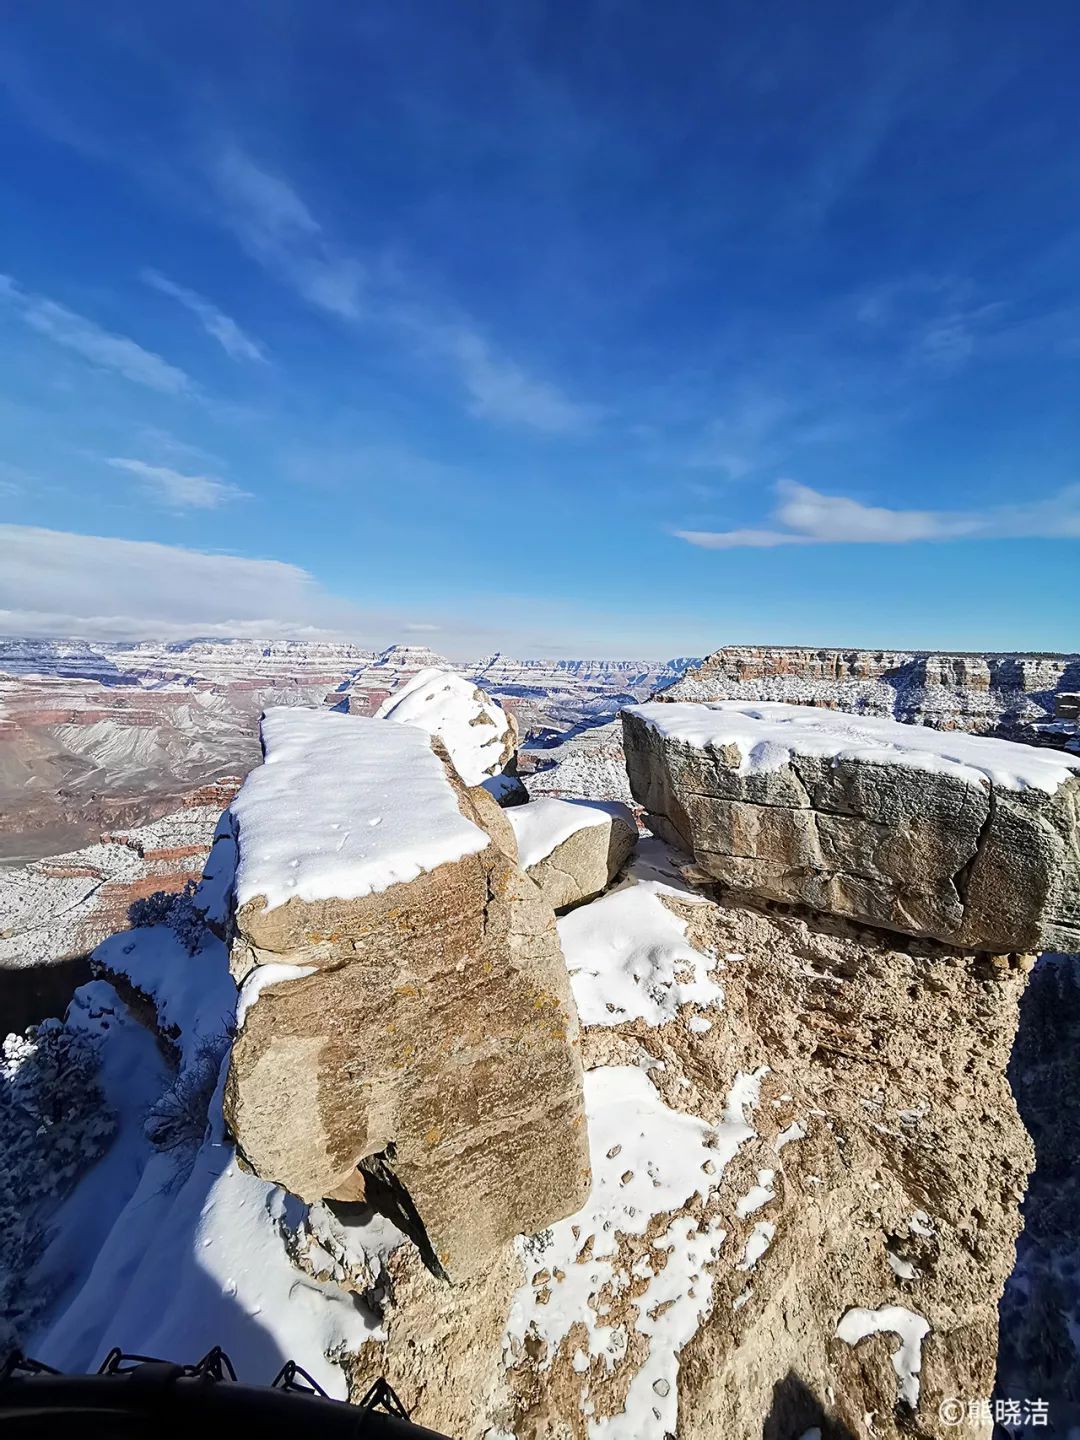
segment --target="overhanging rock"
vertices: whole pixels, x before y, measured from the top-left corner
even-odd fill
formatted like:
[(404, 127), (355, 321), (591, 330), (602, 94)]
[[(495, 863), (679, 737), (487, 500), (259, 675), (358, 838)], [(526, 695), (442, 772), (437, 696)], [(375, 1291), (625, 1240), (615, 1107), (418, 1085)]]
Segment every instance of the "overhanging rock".
[(226, 1115), (243, 1155), (258, 1173), (308, 1200), (364, 1194), (415, 1232), (433, 1267), (455, 1280), (484, 1268), (515, 1233), (532, 1233), (578, 1208), (588, 1192), (589, 1170), (577, 1021), (551, 908), (518, 868), (509, 823), (484, 789), (466, 789), (424, 730), (330, 712), (281, 708), (268, 712), (263, 723), (264, 765), (250, 775), (233, 806), (239, 842), (233, 968), (243, 987), (226, 1092)]
[(735, 890), (973, 949), (1002, 953), (1080, 949), (1080, 759), (1061, 752), (803, 706), (719, 701), (712, 704), (657, 703), (628, 707), (623, 713), (627, 766), (634, 797), (649, 811), (658, 832), (691, 852), (701, 870)]

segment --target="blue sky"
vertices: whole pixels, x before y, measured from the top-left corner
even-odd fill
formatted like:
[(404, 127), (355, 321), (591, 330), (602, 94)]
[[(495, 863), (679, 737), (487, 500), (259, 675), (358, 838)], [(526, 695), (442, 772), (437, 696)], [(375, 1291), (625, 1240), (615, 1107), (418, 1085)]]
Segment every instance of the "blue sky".
[(92, 635), (338, 633), (368, 644), (424, 640), (446, 653), (688, 654), (736, 641), (974, 648), (1077, 649), (1080, 500), (1080, 102), (1075, 85), (1080, 9), (1063, 3), (806, 4), (458, 3), (61, 3), (9, 12), (0, 62), (0, 365), (0, 631)]

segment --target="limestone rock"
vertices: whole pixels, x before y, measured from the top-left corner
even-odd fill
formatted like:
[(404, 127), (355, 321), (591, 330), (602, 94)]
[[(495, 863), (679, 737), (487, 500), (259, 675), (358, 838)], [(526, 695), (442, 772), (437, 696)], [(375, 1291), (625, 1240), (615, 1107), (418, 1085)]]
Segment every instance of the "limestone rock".
[(623, 712), (627, 764), (633, 790), (664, 837), (691, 851), (702, 872), (734, 890), (961, 946), (1000, 953), (1080, 949), (1080, 760), (1061, 752), (798, 706), (725, 702), (709, 705), (667, 703), (630, 707)]
[(451, 760), (465, 784), (472, 786), (512, 768), (516, 756), (518, 736), (516, 721), (499, 703), (461, 676), (447, 670), (430, 667), (417, 673), (383, 702), (375, 717), (418, 726), (441, 740)]
[(509, 811), (507, 817), (517, 838), (519, 863), (555, 910), (560, 911), (600, 895), (615, 877), (637, 842), (638, 831), (632, 810), (617, 802), (574, 800), (541, 797)]
[(280, 709), (268, 712), (262, 727), (266, 763), (250, 776), (234, 805), (239, 851), (233, 969), (244, 981), (226, 1092), (226, 1115), (242, 1154), (258, 1174), (309, 1200), (358, 1190), (354, 1171), (362, 1167), (365, 1196), (415, 1236), (433, 1269), (455, 1279), (483, 1270), (513, 1235), (542, 1228), (580, 1205), (589, 1183), (577, 1020), (550, 906), (515, 863), (513, 831), (487, 791), (466, 789), (430, 737), (417, 727), (327, 712)]

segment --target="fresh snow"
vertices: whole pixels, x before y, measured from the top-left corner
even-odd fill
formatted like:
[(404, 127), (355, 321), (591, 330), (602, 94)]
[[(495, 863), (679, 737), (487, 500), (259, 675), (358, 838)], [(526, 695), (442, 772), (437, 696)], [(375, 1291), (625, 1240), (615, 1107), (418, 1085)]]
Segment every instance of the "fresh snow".
[(665, 898), (703, 903), (661, 867), (666, 850), (657, 840), (642, 842), (630, 866), (625, 884), (558, 920), (558, 929), (580, 1019), (584, 1025), (614, 1026), (639, 1018), (654, 1027), (674, 1019), (682, 1006), (721, 1007), (724, 990), (711, 976), (718, 957), (698, 951), (686, 940), (687, 922), (664, 904)]
[(623, 818), (636, 830), (636, 823), (629, 807), (618, 802), (558, 799), (550, 797), (539, 797), (526, 804), (510, 808), (505, 812), (517, 838), (520, 866), (526, 869), (546, 858), (562, 843), (580, 830), (606, 824), (616, 818)]
[(123, 931), (109, 938), (93, 952), (93, 961), (109, 972), (127, 978), (134, 988), (154, 1002), (161, 1028), (175, 1037), (175, 1042), (185, 1062), (193, 1061), (202, 1045), (223, 1043), (234, 1026), (238, 992), (224, 960), (222, 943), (208, 932), (202, 947), (192, 956), (168, 924)]
[(272, 962), (257, 965), (249, 972), (242, 985), (236, 1005), (236, 1029), (242, 1028), (249, 1010), (256, 1004), (264, 990), (270, 986), (304, 978), (316, 972), (316, 966)]
[(743, 1256), (736, 1268), (742, 1270), (752, 1270), (771, 1244), (775, 1234), (775, 1224), (767, 1221), (759, 1221), (754, 1226), (745, 1244)]
[[(347, 1381), (336, 1359), (381, 1334), (377, 1320), (351, 1293), (309, 1275), (290, 1259), (289, 1238), (298, 1236), (308, 1209), (284, 1191), (241, 1170), (225, 1131), (221, 1108), (224, 1068), (218, 1062), (237, 1002), (224, 944), (208, 930), (193, 956), (166, 925), (120, 934), (95, 951), (95, 959), (124, 974), (140, 992), (152, 998), (180, 1053), (179, 1078), (172, 1078), (155, 1035), (134, 1019), (111, 985), (99, 979), (77, 990), (66, 1021), (100, 1041), (102, 1090), (117, 1123), (117, 1139), (50, 1216), (48, 1243), (30, 1279), (38, 1292), (51, 1297), (25, 1347), (31, 1355), (68, 1372), (95, 1369), (112, 1346), (183, 1362), (194, 1361), (216, 1344), (228, 1352), (242, 1380), (268, 1385), (286, 1359), (295, 1359), (332, 1395), (344, 1399)], [(213, 1092), (204, 1129), (193, 1101), (190, 1145), (157, 1151), (149, 1142), (143, 1124), (164, 1093), (197, 1075), (201, 1066)]]
[(774, 1147), (778, 1153), (787, 1145), (801, 1140), (806, 1137), (806, 1128), (797, 1120), (777, 1135), (774, 1141)]
[(988, 781), (1001, 789), (1018, 790), (1033, 788), (1052, 793), (1080, 770), (1080, 760), (1063, 752), (954, 731), (945, 732), (870, 716), (858, 716), (816, 707), (767, 702), (722, 701), (706, 704), (656, 702), (626, 708), (660, 734), (695, 748), (733, 747), (740, 753), (740, 775), (772, 772), (787, 764), (792, 754), (882, 764), (888, 763), (950, 776), (976, 785)]
[(374, 716), (418, 727), (440, 738), (465, 785), (472, 786), (500, 771), (510, 721), (501, 705), (487, 697), (461, 675), (439, 668), (427, 668), (420, 671), (383, 701)]
[(631, 1380), (623, 1410), (617, 1416), (589, 1419), (589, 1440), (656, 1440), (676, 1432), (679, 1354), (711, 1309), (713, 1284), (707, 1267), (717, 1260), (725, 1235), (714, 1220), (701, 1227), (690, 1214), (674, 1214), (666, 1231), (652, 1242), (651, 1253), (639, 1258), (628, 1271), (620, 1261), (619, 1236), (643, 1236), (655, 1217), (679, 1210), (695, 1196), (706, 1199), (741, 1146), (757, 1133), (745, 1119), (744, 1106), (756, 1099), (760, 1076), (738, 1076), (727, 1101), (724, 1120), (717, 1126), (665, 1106), (644, 1071), (631, 1065), (592, 1069), (584, 1078), (593, 1184), (584, 1209), (533, 1237), (520, 1237), (517, 1244), (526, 1279), (512, 1300), (505, 1339), (507, 1364), (530, 1336), (548, 1346), (539, 1368), (550, 1369), (556, 1352), (576, 1324), (586, 1326), (587, 1346), (574, 1357), (576, 1369), (583, 1373), (595, 1359), (608, 1371), (625, 1355), (629, 1341), (624, 1323), (608, 1318), (610, 1303), (596, 1303), (601, 1293), (617, 1300), (635, 1279), (649, 1281), (646, 1291), (632, 1300), (635, 1330), (649, 1338), (648, 1355)]
[(900, 1279), (913, 1281), (919, 1278), (919, 1270), (913, 1263), (896, 1254), (893, 1250), (887, 1248), (886, 1253), (887, 1262), (894, 1274)]
[(322, 710), (276, 707), (266, 712), (262, 726), (265, 763), (249, 775), (231, 808), (241, 835), (236, 890), (238, 906), (263, 896), (269, 910), (294, 897), (304, 901), (360, 898), (482, 850), (490, 843), (487, 834), (460, 812), (454, 790), (426, 732), (411, 725), (389, 725), (375, 719)]
[(869, 1336), (880, 1333), (895, 1334), (900, 1340), (900, 1346), (892, 1354), (892, 1363), (898, 1377), (900, 1398), (913, 1410), (917, 1408), (919, 1399), (922, 1341), (930, 1330), (929, 1322), (921, 1315), (899, 1306), (888, 1305), (875, 1310), (853, 1307), (846, 1312), (838, 1323), (835, 1333), (837, 1338), (852, 1346)]
[(772, 1169), (762, 1169), (757, 1171), (757, 1183), (737, 1202), (736, 1211), (738, 1218), (745, 1219), (774, 1198), (773, 1182), (776, 1174)]

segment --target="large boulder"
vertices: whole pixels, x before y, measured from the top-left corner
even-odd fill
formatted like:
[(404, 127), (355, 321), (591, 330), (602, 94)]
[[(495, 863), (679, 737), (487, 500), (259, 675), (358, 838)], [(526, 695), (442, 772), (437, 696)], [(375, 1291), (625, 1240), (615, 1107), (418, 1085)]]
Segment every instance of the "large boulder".
[(1061, 752), (801, 706), (733, 701), (708, 704), (657, 703), (628, 707), (623, 713), (627, 767), (633, 792), (663, 836), (692, 852), (700, 869), (731, 889), (973, 949), (1002, 953), (1080, 949), (1080, 759)]
[(376, 712), (376, 717), (416, 726), (439, 738), (463, 781), (469, 786), (479, 785), (484, 779), (513, 769), (518, 745), (518, 729), (514, 717), (481, 689), (454, 672), (431, 667), (417, 673), (384, 701)]
[(226, 1093), (226, 1115), (242, 1154), (255, 1171), (305, 1199), (366, 1197), (416, 1237), (432, 1269), (455, 1279), (483, 1270), (512, 1235), (537, 1231), (575, 1209), (588, 1193), (589, 1169), (577, 1020), (551, 907), (515, 863), (514, 838), (503, 813), (483, 788), (467, 789), (424, 730), (330, 712), (278, 708), (263, 718), (264, 765), (249, 776), (233, 806), (239, 850), (232, 966), (242, 988)]
[(557, 912), (600, 895), (615, 877), (638, 841), (638, 828), (632, 811), (622, 803), (541, 797), (506, 811), (506, 817), (515, 832), (520, 867), (535, 881), (544, 896)]

